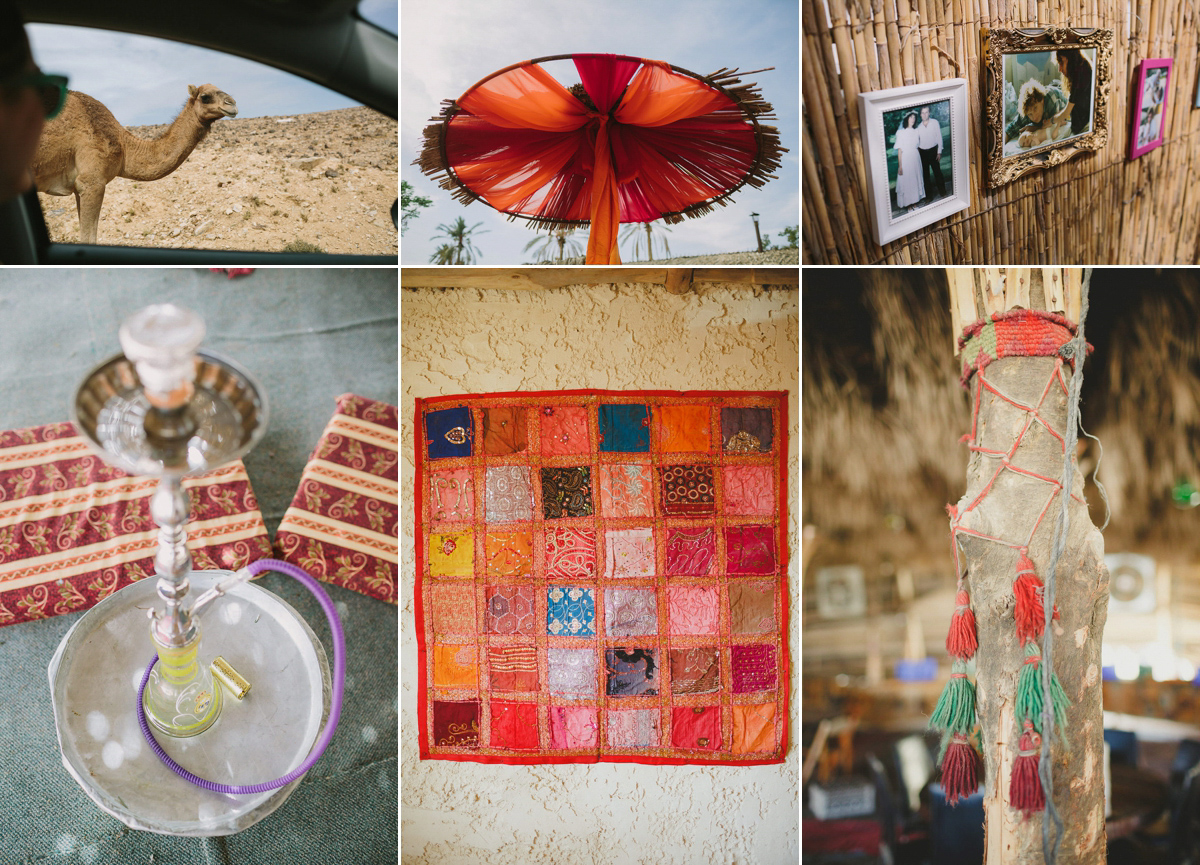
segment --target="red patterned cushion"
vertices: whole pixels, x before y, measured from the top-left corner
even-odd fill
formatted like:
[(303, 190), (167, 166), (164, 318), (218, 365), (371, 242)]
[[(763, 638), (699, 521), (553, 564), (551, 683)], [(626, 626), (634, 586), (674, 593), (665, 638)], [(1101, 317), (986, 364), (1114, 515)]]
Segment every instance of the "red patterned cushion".
[[(158, 530), (149, 514), (149, 500), (158, 482), (151, 478), (131, 477), (97, 458), (70, 423), (61, 423), (0, 433), (0, 626), (84, 610), (136, 580), (153, 575)], [(207, 474), (183, 481), (192, 502), (186, 536), (196, 569), (236, 569), (270, 554), (270, 542), (243, 464), (239, 460)]]
[(396, 407), (348, 393), (337, 398), (337, 407), (301, 477), (300, 486), (276, 533), (275, 544), (279, 557), (300, 567), (319, 579), (395, 604), (398, 555), (398, 428)]

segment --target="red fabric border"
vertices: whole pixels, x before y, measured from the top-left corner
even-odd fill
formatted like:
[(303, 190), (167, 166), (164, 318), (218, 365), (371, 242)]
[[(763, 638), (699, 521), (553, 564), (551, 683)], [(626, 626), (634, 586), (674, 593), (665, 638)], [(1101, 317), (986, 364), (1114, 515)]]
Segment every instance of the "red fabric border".
[[(509, 765), (582, 763), (637, 763), (651, 765), (721, 765), (734, 766), (773, 765), (785, 762), (789, 753), (791, 671), (789, 647), (790, 620), (788, 575), (791, 551), (788, 541), (788, 435), (790, 431), (786, 391), (695, 390), (691, 391), (573, 389), (548, 391), (516, 391), (470, 394), (450, 394), (415, 399), (413, 446), (414, 464), (414, 536), (415, 558), (414, 609), (418, 655), (417, 661), (418, 679), (417, 695), (419, 755), (422, 760), (430, 759)], [(766, 759), (723, 759), (644, 757), (639, 755), (555, 756), (545, 754), (509, 757), (467, 754), (431, 754), (427, 743), (428, 675), (422, 590), (425, 561), (424, 534), (425, 474), (423, 469), (426, 447), (423, 414), (427, 408), (450, 402), (514, 397), (526, 398), (543, 396), (696, 397), (758, 397), (775, 399), (779, 415), (777, 508), (779, 512), (778, 562), (780, 571), (777, 586), (781, 593), (780, 652), (780, 693), (781, 721), (780, 756)]]

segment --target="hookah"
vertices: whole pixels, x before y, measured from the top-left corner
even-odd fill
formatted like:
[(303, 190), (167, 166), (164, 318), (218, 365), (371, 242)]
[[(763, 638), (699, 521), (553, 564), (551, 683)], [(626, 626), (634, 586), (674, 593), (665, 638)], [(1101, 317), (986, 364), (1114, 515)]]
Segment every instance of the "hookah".
[[(77, 389), (71, 416), (78, 433), (105, 462), (134, 475), (156, 478), (149, 513), (157, 526), (156, 581), (142, 579), (108, 596), (79, 619), (61, 641), (48, 669), (59, 743), (65, 767), (95, 804), (131, 827), (168, 834), (199, 836), (224, 835), (243, 830), (275, 810), (323, 753), (338, 726), (345, 673), (344, 636), (334, 605), (316, 580), (292, 564), (264, 558), (236, 571), (194, 571), (186, 540), (190, 504), (183, 478), (210, 471), (245, 455), (263, 435), (268, 415), (267, 399), (253, 379), (231, 361), (199, 348), (206, 330), (198, 314), (170, 304), (142, 308), (122, 324), (119, 335), (123, 353), (97, 366)], [(248, 580), (268, 570), (294, 578), (312, 593), (328, 619), (334, 648), (333, 673), (319, 641), (299, 613), (281, 598)], [(215, 659), (206, 654), (201, 637), (222, 648)], [(187, 604), (193, 585), (201, 592)], [(202, 628), (199, 613), (210, 606)]]

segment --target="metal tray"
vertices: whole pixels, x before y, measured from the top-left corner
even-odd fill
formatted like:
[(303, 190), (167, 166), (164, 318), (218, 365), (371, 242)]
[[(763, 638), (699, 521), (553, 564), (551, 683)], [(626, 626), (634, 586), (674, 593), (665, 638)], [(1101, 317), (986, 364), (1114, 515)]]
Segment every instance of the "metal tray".
[[(268, 815), (281, 805), (300, 780), (268, 793), (236, 796), (214, 793), (189, 783), (166, 768), (145, 742), (136, 717), (136, 691), (145, 668), (154, 655), (146, 611), (158, 604), (154, 579), (145, 579), (120, 590), (85, 613), (60, 642), (48, 670), (57, 733), (64, 766), (98, 807), (135, 829), (181, 836), (220, 836), (242, 831)], [(274, 594), (251, 583), (241, 583), (202, 615), (202, 663), (220, 654), (253, 684), (250, 693), (240, 702), (225, 692), (221, 717), (211, 729), (193, 738), (178, 739), (155, 733), (159, 742), (174, 761), (198, 776), (222, 784), (256, 784), (282, 776), (302, 764), (328, 719), (332, 683), (326, 654), (310, 627), (291, 606)], [(226, 571), (197, 571), (189, 577), (196, 596), (230, 574)]]

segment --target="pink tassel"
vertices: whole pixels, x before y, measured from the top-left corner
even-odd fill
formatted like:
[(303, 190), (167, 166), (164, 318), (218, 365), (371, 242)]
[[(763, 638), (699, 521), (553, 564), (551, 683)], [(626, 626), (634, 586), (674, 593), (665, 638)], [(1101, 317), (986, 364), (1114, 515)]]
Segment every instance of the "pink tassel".
[(975, 617), (970, 607), (969, 597), (966, 589), (960, 589), (956, 596), (956, 606), (946, 640), (946, 648), (949, 655), (967, 661), (975, 655), (978, 645)]
[(974, 749), (967, 741), (966, 737), (960, 734), (955, 734), (947, 748), (942, 767), (941, 784), (946, 795), (948, 804), (954, 806), (960, 798), (966, 799), (978, 790), (978, 758)]
[(1015, 809), (1022, 811), (1026, 817), (1045, 808), (1045, 797), (1038, 772), (1041, 744), (1041, 737), (1033, 728), (1030, 720), (1025, 720), (1024, 731), (1020, 737), (1018, 745), (1018, 755), (1015, 759), (1011, 775), (1010, 796), (1010, 805)]
[[(1021, 548), (1016, 570), (1018, 575), (1013, 588), (1016, 603), (1014, 613), (1017, 635), (1022, 645), (1031, 640), (1038, 640), (1045, 630), (1045, 618), (1043, 600), (1044, 585), (1035, 572), (1033, 563), (1028, 557), (1026, 549)], [(1059, 614), (1056, 607), (1052, 617), (1058, 620)]]

